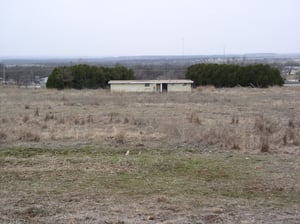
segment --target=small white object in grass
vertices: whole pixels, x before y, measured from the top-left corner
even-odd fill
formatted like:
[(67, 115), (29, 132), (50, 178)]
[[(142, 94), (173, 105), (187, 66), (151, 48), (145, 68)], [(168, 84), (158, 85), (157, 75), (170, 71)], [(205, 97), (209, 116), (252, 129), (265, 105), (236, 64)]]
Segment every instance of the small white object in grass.
[(129, 150), (128, 150), (125, 155), (126, 156), (130, 155), (129, 154)]

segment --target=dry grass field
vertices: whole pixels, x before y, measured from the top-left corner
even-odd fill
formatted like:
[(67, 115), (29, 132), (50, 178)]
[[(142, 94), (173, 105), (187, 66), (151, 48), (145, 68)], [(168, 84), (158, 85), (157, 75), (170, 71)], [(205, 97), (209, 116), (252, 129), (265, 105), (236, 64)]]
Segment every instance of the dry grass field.
[(0, 87), (0, 223), (219, 223), (300, 223), (300, 88), (288, 88), (250, 89), (246, 88), (218, 89), (211, 87), (199, 88), (191, 93), (161, 94), (138, 93), (134, 94), (118, 94), (103, 90), (66, 90), (62, 91), (38, 89), (37, 90)]

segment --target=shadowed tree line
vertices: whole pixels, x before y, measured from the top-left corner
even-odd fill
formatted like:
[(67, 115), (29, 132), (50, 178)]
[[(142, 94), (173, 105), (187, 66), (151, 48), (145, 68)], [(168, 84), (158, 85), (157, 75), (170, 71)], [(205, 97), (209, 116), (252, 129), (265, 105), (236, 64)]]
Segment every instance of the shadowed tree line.
[(186, 78), (194, 81), (194, 86), (207, 85), (212, 85), (216, 87), (223, 87), (246, 86), (252, 86), (264, 88), (275, 85), (282, 86), (284, 83), (279, 70), (268, 65), (259, 64), (243, 66), (239, 65), (225, 64), (196, 64), (189, 67), (186, 74)]
[[(86, 88), (104, 88), (108, 87), (107, 83), (109, 80), (124, 79), (180, 79), (185, 77), (194, 81), (196, 86), (201, 85), (214, 85), (217, 87), (230, 87), (239, 85), (244, 86), (254, 85), (258, 87), (265, 87), (275, 85), (282, 85), (283, 81), (279, 73), (278, 69), (283, 70), (284, 65), (280, 64), (272, 64), (271, 66), (259, 64), (251, 65), (225, 64), (211, 64), (203, 63), (190, 66), (188, 64), (166, 64), (168, 63), (156, 64), (135, 62), (130, 64), (117, 65), (113, 64), (92, 65), (80, 64), (75, 65), (54, 67), (58, 65), (24, 66), (7, 66), (5, 69), (5, 75), (6, 81), (13, 80), (18, 85), (30, 84), (34, 82), (39, 83), (39, 78), (49, 76), (49, 80), (47, 86), (49, 88), (56, 88), (60, 89), (67, 88), (75, 88), (79, 89)], [(0, 78), (4, 77), (2, 64), (0, 64)]]
[(102, 88), (107, 88), (109, 80), (130, 80), (135, 79), (134, 71), (123, 66), (118, 65), (114, 67), (101, 67), (93, 66), (85, 64), (78, 64), (80, 65), (68, 66), (70, 67), (63, 66), (54, 68), (48, 79), (46, 86), (48, 88), (55, 88), (59, 89), (70, 88), (80, 89), (87, 88), (91, 89)]

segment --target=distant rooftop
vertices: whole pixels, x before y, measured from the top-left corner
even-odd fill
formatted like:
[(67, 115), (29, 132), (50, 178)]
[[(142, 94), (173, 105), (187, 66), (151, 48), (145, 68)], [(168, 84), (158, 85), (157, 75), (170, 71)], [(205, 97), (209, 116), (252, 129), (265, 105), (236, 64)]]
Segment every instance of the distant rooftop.
[(156, 84), (164, 83), (173, 84), (181, 84), (179, 83), (186, 84), (192, 84), (193, 82), (192, 80), (182, 79), (179, 79), (175, 80), (112, 80), (107, 83), (110, 84), (143, 84), (147, 83)]

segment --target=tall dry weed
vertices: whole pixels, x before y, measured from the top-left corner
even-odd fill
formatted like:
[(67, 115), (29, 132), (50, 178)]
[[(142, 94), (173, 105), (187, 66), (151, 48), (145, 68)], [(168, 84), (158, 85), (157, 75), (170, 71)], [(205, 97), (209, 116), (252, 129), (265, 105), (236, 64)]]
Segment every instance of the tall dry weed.
[(22, 118), (23, 123), (27, 123), (25, 122), (29, 121), (29, 116), (28, 115), (24, 115), (23, 120)]
[(87, 119), (87, 123), (93, 123), (94, 121), (94, 119), (92, 115), (88, 115)]
[(1, 121), (3, 124), (7, 123), (8, 121), (8, 119), (6, 118), (2, 118)]
[(113, 123), (116, 118), (118, 117), (119, 113), (114, 112), (110, 112), (112, 113), (109, 113), (109, 123)]
[(77, 125), (80, 123), (80, 120), (77, 118), (74, 119), (74, 124)]
[(231, 119), (231, 124), (238, 124), (239, 122), (239, 116), (237, 115), (233, 115)]
[(201, 125), (202, 123), (197, 113), (198, 112), (192, 112), (188, 118), (188, 121), (191, 123), (198, 124), (196, 125)]
[(36, 108), (35, 111), (34, 116), (38, 117), (39, 115), (39, 108)]
[(243, 140), (240, 136), (240, 131), (232, 127), (219, 125), (220, 126), (212, 127), (207, 131), (206, 132), (203, 137), (204, 142), (209, 145), (218, 145), (222, 147), (224, 149), (233, 149), (237, 150), (241, 149), (242, 141)]
[(132, 121), (133, 125), (138, 126), (136, 127), (140, 128), (144, 127), (148, 125), (148, 121), (146, 119), (140, 118), (134, 118)]
[(123, 124), (128, 124), (129, 122), (129, 118), (127, 117), (125, 117), (123, 121)]
[(280, 129), (279, 125), (275, 122), (269, 119), (262, 115), (259, 115), (255, 120), (254, 128), (259, 134), (263, 134), (268, 135), (273, 134), (278, 131), (280, 130)]
[(262, 136), (260, 138), (260, 151), (263, 152), (269, 152), (269, 147), (270, 149), (269, 142), (269, 137), (266, 135)]
[(284, 145), (292, 144), (298, 146), (300, 145), (300, 128), (298, 124), (293, 120), (295, 119), (290, 119), (288, 122), (288, 127), (287, 127), (284, 135), (283, 140)]
[(57, 121), (58, 124), (65, 124), (65, 118), (62, 116), (58, 118)]
[(46, 113), (44, 120), (45, 121), (53, 120), (54, 118), (54, 114), (53, 116), (52, 112), (48, 113)]
[(126, 135), (124, 131), (122, 131), (118, 132), (115, 136), (114, 139), (116, 143), (121, 145), (125, 144), (126, 139)]
[(259, 138), (259, 143), (260, 151), (263, 152), (269, 152), (271, 148), (271, 146), (274, 147), (279, 146), (283, 141), (283, 145), (287, 145), (288, 139), (292, 137), (288, 135), (290, 134), (289, 133), (285, 133), (283, 134), (284, 127), (277, 121), (276, 122), (262, 115), (256, 117), (254, 127), (255, 133)]
[(8, 136), (7, 135), (4, 131), (0, 131), (0, 142), (4, 142), (6, 140)]
[(39, 134), (36, 133), (30, 130), (23, 130), (25, 131), (21, 131), (18, 137), (18, 140), (33, 142), (38, 142), (40, 141), (40, 137)]

